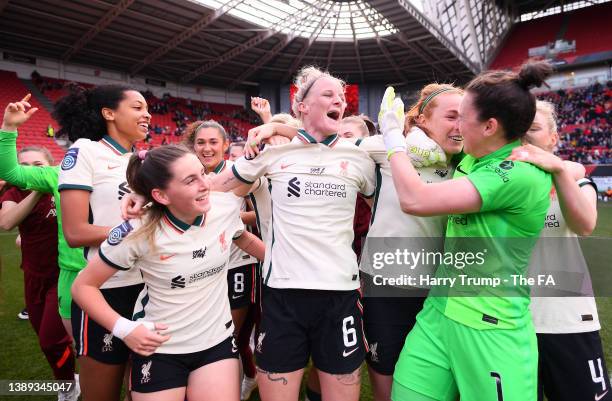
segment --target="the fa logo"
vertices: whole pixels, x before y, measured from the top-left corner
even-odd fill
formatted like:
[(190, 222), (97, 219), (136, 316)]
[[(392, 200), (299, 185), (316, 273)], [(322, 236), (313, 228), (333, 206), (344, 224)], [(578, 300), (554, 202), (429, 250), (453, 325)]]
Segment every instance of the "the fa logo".
[(113, 350), (112, 344), (113, 338), (114, 337), (112, 333), (109, 333), (104, 335), (103, 340), (104, 344), (102, 348), (102, 352), (109, 352)]
[(224, 253), (227, 249), (227, 243), (225, 237), (225, 232), (222, 232), (219, 236), (219, 244), (221, 248), (221, 249)]
[(142, 376), (141, 380), (141, 384), (148, 383), (150, 380), (150, 369), (152, 364), (151, 360), (141, 366), (141, 372)]
[(370, 358), (372, 362), (379, 362), (378, 354), (377, 353), (377, 349), (378, 343), (376, 342), (371, 344), (370, 343), (369, 349), (370, 347)]
[(347, 176), (348, 172), (348, 168), (349, 162), (347, 161), (343, 161), (341, 162), (340, 163), (340, 175), (345, 176)]
[(258, 353), (261, 353), (262, 351), (262, 344), (266, 334), (265, 332), (261, 332), (258, 337), (256, 349)]

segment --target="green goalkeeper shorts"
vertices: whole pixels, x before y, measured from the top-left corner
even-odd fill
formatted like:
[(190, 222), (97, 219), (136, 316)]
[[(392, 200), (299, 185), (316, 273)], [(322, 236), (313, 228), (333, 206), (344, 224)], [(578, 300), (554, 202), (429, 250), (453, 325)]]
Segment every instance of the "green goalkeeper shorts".
[(64, 319), (71, 319), (71, 301), (72, 303), (71, 287), (79, 272), (79, 271), (60, 269), (57, 288), (58, 296), (58, 308), (60, 317)]
[(446, 317), (434, 307), (426, 303), (423, 309), (417, 316), (417, 323), (407, 337), (395, 369), (392, 401), (405, 401), (411, 399), (407, 394), (415, 392), (439, 401), (456, 401), (460, 395), (461, 401), (535, 401), (537, 397), (537, 384), (538, 352), (536, 335), (531, 323), (518, 329), (500, 329), (478, 330), (464, 325)]

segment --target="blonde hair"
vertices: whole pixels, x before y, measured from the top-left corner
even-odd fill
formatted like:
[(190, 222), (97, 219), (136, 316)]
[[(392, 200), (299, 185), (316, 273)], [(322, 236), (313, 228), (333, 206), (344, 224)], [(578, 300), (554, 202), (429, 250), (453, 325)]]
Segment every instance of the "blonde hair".
[(557, 115), (554, 104), (550, 103), (551, 102), (540, 100), (536, 100), (536, 112), (541, 112), (545, 116), (549, 129), (552, 134), (558, 134), (557, 127)]
[(361, 133), (363, 137), (366, 137), (370, 135), (370, 133), (366, 124), (363, 118), (359, 116), (349, 116), (342, 119), (341, 123), (345, 124), (343, 123), (355, 124)]
[(298, 73), (294, 81), (294, 84), (297, 88), (291, 107), (294, 114), (297, 118), (301, 120), (301, 114), (298, 109), (298, 105), (304, 100), (317, 80), (323, 77), (338, 81), (337, 82), (341, 85), (343, 92), (345, 88), (345, 82), (338, 78), (333, 76), (328, 71), (323, 71), (313, 66), (308, 66), (302, 68)]
[(418, 125), (416, 120), (421, 113), (427, 118), (431, 117), (432, 110), (437, 106), (436, 98), (437, 96), (448, 93), (455, 93), (463, 95), (464, 91), (462, 89), (451, 84), (445, 84), (431, 83), (422, 88), (419, 95), (419, 99), (414, 103), (406, 114), (405, 119), (405, 127), (407, 131)]
[(291, 126), (295, 128), (301, 128), (301, 122), (297, 119), (287, 113), (280, 113), (273, 115), (269, 121), (270, 122), (272, 122), (284, 124)]
[(17, 154), (19, 155), (26, 152), (38, 152), (42, 154), (45, 158), (48, 161), (49, 165), (54, 165), (54, 159), (50, 152), (47, 148), (43, 147), (35, 146), (26, 146), (19, 150)]

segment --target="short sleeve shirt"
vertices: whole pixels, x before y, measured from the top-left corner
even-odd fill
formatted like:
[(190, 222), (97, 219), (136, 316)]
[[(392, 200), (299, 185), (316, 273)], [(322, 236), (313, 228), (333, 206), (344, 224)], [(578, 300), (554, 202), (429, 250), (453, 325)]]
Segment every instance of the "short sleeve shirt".
[[(122, 222), (120, 203), (125, 194), (131, 192), (126, 179), (126, 171), (131, 153), (109, 136), (105, 137), (99, 141), (92, 141), (88, 139), (78, 139), (66, 153), (62, 162), (59, 177), (59, 191), (70, 189), (82, 190), (90, 192), (89, 205), (89, 222), (94, 225), (105, 226), (114, 226)], [(119, 272), (104, 284), (103, 288), (110, 288), (126, 286), (142, 283), (140, 275), (135, 271)], [(89, 261), (97, 252), (97, 248), (84, 248), (85, 256)]]
[(271, 206), (270, 188), (268, 179), (264, 176), (261, 176), (255, 187), (249, 195), (251, 201), (255, 210), (257, 227), (263, 241), (267, 243), (270, 230)]
[[(567, 296), (558, 296), (556, 297), (532, 297), (530, 307), (532, 313), (534, 325), (537, 333), (559, 334), (591, 332), (601, 330), (595, 298), (588, 296), (573, 297)], [(579, 271), (588, 272), (588, 268), (577, 236), (569, 227), (563, 215), (557, 192), (553, 186), (550, 193), (550, 200), (551, 204), (546, 216), (540, 240), (536, 245), (529, 265), (537, 271), (540, 266), (571, 266)], [(581, 283), (588, 286), (585, 292), (592, 291), (591, 277)], [(591, 181), (583, 178), (579, 180), (578, 185), (591, 185)]]
[[(359, 144), (359, 147), (367, 151), (370, 156), (376, 163), (377, 183), (372, 210), (372, 216), (369, 230), (367, 236), (362, 261), (368, 261), (370, 252), (378, 252), (381, 241), (372, 239), (377, 238), (412, 238), (425, 237), (439, 240), (428, 240), (429, 251), (441, 251), (443, 247), (447, 216), (436, 216), (422, 217), (409, 214), (402, 211), (393, 181), (391, 167), (387, 157), (386, 149), (381, 134), (364, 138)], [(447, 180), (452, 177), (452, 168), (443, 163), (433, 165), (416, 169), (422, 182), (435, 183)], [(419, 270), (423, 275), (427, 272), (434, 274), (434, 266), (419, 266)]]
[[(233, 244), (232, 243), (229, 264), (229, 269), (231, 269), (250, 264), (257, 263), (257, 259)], [(210, 197), (219, 197), (223, 199), (223, 201), (235, 205), (237, 215), (240, 215), (240, 213), (246, 211), (246, 202), (244, 198), (237, 196), (231, 192), (213, 192)], [(234, 162), (227, 160), (223, 160), (214, 170), (211, 174), (220, 174), (227, 168), (231, 168)], [(246, 225), (242, 227), (246, 230)]]
[(375, 174), (374, 163), (363, 150), (333, 134), (320, 143), (301, 129), (298, 134), (289, 144), (265, 148), (254, 160), (238, 159), (233, 166), (234, 175), (243, 182), (252, 183), (264, 174), (267, 178), (271, 199), (271, 226), (263, 269), (264, 284), (276, 288), (292, 288), (338, 290), (353, 290), (359, 287), (358, 269), (355, 255), (351, 247), (353, 239), (353, 221), (357, 194), (361, 193), (369, 197), (373, 195), (375, 187)]
[[(479, 237), (494, 247), (495, 257), (487, 259), (482, 270), (484, 276), (510, 280), (511, 275), (525, 275), (533, 247), (541, 232), (549, 205), (549, 193), (552, 182), (550, 174), (528, 163), (506, 160), (514, 148), (520, 145), (520, 141), (514, 141), (479, 159), (468, 155), (461, 162), (455, 171), (454, 178), (467, 177), (477, 190), (482, 200), (482, 206), (480, 212), (449, 216), (446, 234), (445, 252), (455, 252), (463, 250), (454, 249), (453, 244), (458, 244), (448, 238), (473, 238), (472, 243), (477, 243)], [(492, 292), (486, 297), (488, 289), (483, 286), (484, 296), (473, 296), (435, 297), (430, 295), (428, 302), (432, 304), (448, 317), (459, 322), (477, 329), (508, 329), (520, 327), (529, 322), (531, 318), (528, 308), (529, 302), (529, 288), (515, 285), (518, 296), (509, 297), (497, 296)], [(457, 277), (464, 272), (451, 266), (447, 268), (441, 267), (436, 271), (439, 277)]]
[(243, 232), (242, 224), (234, 209), (215, 198), (211, 198), (211, 208), (205, 217), (199, 217), (190, 224), (180, 220), (167, 211), (154, 235), (155, 248), (151, 249), (147, 239), (137, 235), (138, 221), (125, 222), (112, 230), (108, 238), (101, 246), (99, 254), (107, 264), (121, 270), (135, 271), (143, 276), (145, 287), (136, 303), (133, 319), (164, 323), (168, 325), (171, 338), (156, 350), (160, 353), (180, 354), (202, 351), (218, 344), (229, 337), (233, 331), (232, 319), (227, 292), (227, 267), (232, 239)]

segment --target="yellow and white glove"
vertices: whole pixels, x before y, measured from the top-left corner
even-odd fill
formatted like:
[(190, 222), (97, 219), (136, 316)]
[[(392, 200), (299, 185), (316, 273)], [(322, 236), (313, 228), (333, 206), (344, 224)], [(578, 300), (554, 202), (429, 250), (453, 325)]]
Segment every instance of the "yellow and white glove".
[(395, 96), (395, 92), (393, 87), (388, 87), (385, 92), (382, 100), (378, 117), (378, 124), (383, 137), (388, 157), (397, 152), (406, 152), (406, 142), (403, 134), (404, 124), (404, 105), (401, 98)]
[(407, 134), (405, 142), (407, 146), (407, 152), (412, 164), (416, 169), (438, 164), (442, 165), (446, 164), (446, 155), (442, 148), (433, 140), (426, 135), (424, 131), (417, 127), (413, 127)]

